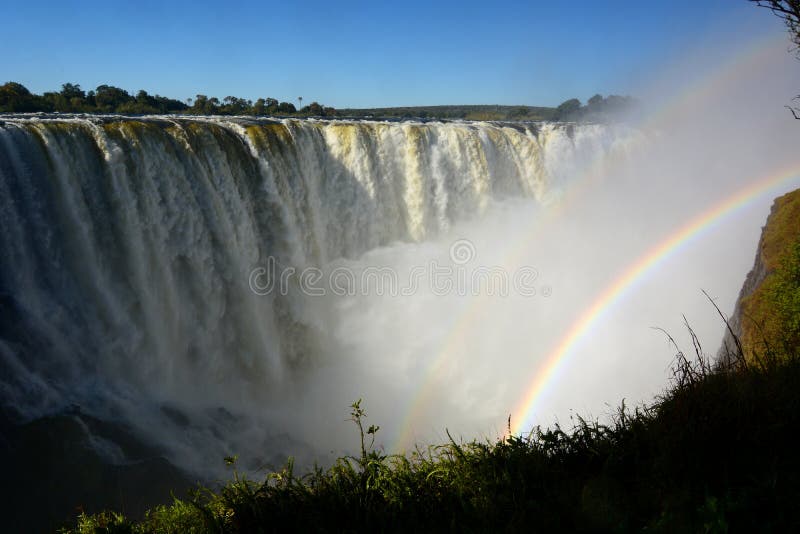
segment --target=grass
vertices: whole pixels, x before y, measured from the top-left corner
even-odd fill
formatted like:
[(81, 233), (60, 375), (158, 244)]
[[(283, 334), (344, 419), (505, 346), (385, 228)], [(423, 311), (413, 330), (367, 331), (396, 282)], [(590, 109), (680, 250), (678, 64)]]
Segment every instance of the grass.
[(281, 471), (269, 473), (262, 481), (249, 480), (235, 471), (235, 458), (225, 459), (234, 468), (233, 479), (218, 492), (200, 488), (190, 498), (155, 508), (141, 521), (131, 521), (113, 512), (80, 516), (72, 532), (88, 533), (111, 532), (231, 532), (466, 531), (471, 532), (528, 530), (698, 532), (798, 530), (800, 522), (795, 506), (800, 500), (800, 455), (792, 434), (800, 422), (800, 359), (797, 354), (764, 355), (757, 366), (742, 357), (726, 368), (713, 368), (698, 345), (692, 360), (678, 352), (673, 386), (651, 405), (631, 409), (622, 404), (608, 425), (576, 418), (572, 429), (536, 429), (527, 436), (511, 436), (495, 442), (444, 443), (403, 456), (386, 455), (371, 446), (379, 427), (366, 427), (366, 414), (359, 401), (351, 406), (351, 417), (361, 435), (361, 455), (341, 458), (329, 469), (296, 475), (291, 458)]
[[(795, 344), (800, 342), (800, 292), (790, 289), (800, 287), (800, 189), (777, 198), (764, 230), (759, 244), (758, 253), (765, 272), (764, 281), (748, 296), (742, 302), (742, 343), (747, 353), (766, 351), (765, 341)], [(788, 322), (794, 322), (794, 326), (787, 328)]]
[[(298, 475), (290, 458), (283, 470), (266, 474), (263, 480), (250, 480), (236, 472), (236, 458), (225, 459), (233, 469), (233, 479), (218, 491), (199, 487), (190, 498), (154, 508), (137, 522), (112, 512), (80, 516), (70, 533), (136, 533), (353, 532), (442, 531), (705, 532), (800, 531), (800, 450), (795, 433), (800, 424), (800, 247), (795, 238), (774, 249), (779, 255), (762, 287), (757, 300), (772, 323), (761, 331), (763, 342), (744, 344), (734, 335), (736, 350), (720, 363), (711, 362), (689, 326), (693, 347), (689, 356), (677, 348), (672, 385), (651, 404), (629, 408), (623, 402), (607, 425), (575, 417), (571, 428), (536, 428), (527, 436), (511, 436), (495, 441), (450, 442), (400, 455), (387, 455), (373, 447), (379, 427), (366, 424), (367, 415), (359, 400), (351, 406), (351, 417), (360, 437), (360, 455), (339, 458), (332, 467)], [(769, 223), (761, 246), (771, 247), (772, 234), (783, 239)]]

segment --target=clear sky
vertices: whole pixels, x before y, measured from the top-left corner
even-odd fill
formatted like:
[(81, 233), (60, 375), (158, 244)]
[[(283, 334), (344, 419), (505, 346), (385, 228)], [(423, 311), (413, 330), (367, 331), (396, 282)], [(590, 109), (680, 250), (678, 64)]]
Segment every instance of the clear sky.
[(636, 94), (636, 89), (661, 66), (689, 53), (710, 35), (730, 40), (786, 31), (776, 17), (741, 0), (587, 1), (481, 1), (437, 2), (410, 0), (405, 2), (306, 0), (295, 2), (190, 2), (138, 0), (134, 2), (56, 1), (6, 2), (0, 21), (0, 82), (18, 81), (36, 93), (59, 89), (63, 82), (79, 83), (86, 91), (104, 83), (181, 99), (200, 93), (220, 98), (229, 95), (253, 99), (268, 96), (297, 103), (297, 97), (340, 108), (440, 104), (506, 104), (555, 105), (573, 96), (585, 100), (594, 93)]

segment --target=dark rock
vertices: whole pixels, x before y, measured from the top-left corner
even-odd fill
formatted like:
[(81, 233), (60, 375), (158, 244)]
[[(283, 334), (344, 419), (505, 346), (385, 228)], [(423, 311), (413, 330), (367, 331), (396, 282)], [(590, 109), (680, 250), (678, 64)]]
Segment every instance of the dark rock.
[(3, 516), (3, 530), (9, 532), (38, 532), (53, 531), (74, 521), (79, 512), (93, 513), (111, 508), (133, 518), (141, 518), (147, 509), (157, 504), (170, 503), (173, 494), (177, 497), (185, 496), (188, 489), (197, 485), (189, 476), (162, 456), (159, 451), (138, 439), (122, 425), (93, 418), (73, 410), (67, 413), (45, 417), (23, 424), (17, 424), (0, 414), (0, 454), (4, 460), (3, 481), (0, 497)]

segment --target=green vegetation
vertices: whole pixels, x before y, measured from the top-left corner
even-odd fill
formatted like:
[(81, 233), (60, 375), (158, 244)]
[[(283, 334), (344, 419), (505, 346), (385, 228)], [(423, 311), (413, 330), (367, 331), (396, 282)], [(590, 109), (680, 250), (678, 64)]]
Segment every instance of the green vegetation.
[(33, 94), (21, 84), (14, 82), (8, 82), (0, 87), (0, 112), (59, 112), (84, 113), (158, 114), (181, 113), (187, 114), (222, 115), (255, 115), (334, 116), (336, 110), (313, 102), (298, 111), (292, 103), (280, 102), (272, 98), (260, 98), (255, 102), (231, 96), (225, 97), (221, 102), (217, 98), (199, 94), (193, 99), (187, 99), (187, 103), (157, 95), (153, 96), (141, 89), (134, 97), (123, 89), (108, 85), (100, 85), (93, 91), (84, 92), (78, 84), (64, 83), (60, 92), (46, 92), (41, 95)]
[(229, 96), (221, 99), (200, 94), (183, 102), (140, 90), (135, 96), (120, 88), (108, 85), (100, 85), (95, 90), (86, 92), (78, 84), (64, 83), (60, 92), (46, 92), (41, 95), (34, 94), (17, 82), (8, 82), (0, 87), (0, 112), (52, 112), (85, 113), (226, 115), (329, 117), (392, 119), (420, 118), (425, 119), (453, 119), (499, 121), (519, 120), (534, 121), (556, 120), (571, 121), (609, 121), (620, 113), (634, 109), (637, 103), (633, 98), (614, 95), (604, 97), (595, 94), (584, 107), (578, 99), (570, 99), (555, 108), (550, 107), (477, 105), (428, 106), (338, 110), (314, 102), (298, 110), (293, 104), (270, 98), (260, 98), (255, 101)]
[[(791, 347), (800, 345), (800, 238), (788, 247), (780, 257), (780, 267), (768, 275), (759, 288), (743, 302), (745, 317), (743, 323), (743, 345), (751, 350), (760, 353), (771, 351), (780, 353), (785, 351), (784, 345)], [(778, 343), (782, 346), (772, 348), (770, 343)]]
[(132, 96), (122, 89), (107, 85), (100, 85), (94, 91), (84, 92), (79, 85), (70, 83), (63, 84), (60, 92), (46, 92), (41, 95), (33, 94), (21, 84), (14, 82), (8, 82), (0, 87), (0, 112), (54, 112), (93, 113), (125, 113), (134, 114), (157, 113), (171, 113), (185, 111), (188, 107), (182, 102), (157, 95), (153, 97), (143, 90)]
[(609, 95), (607, 98), (597, 93), (587, 101), (586, 105), (582, 105), (579, 99), (571, 99), (564, 102), (557, 107), (555, 113), (557, 120), (578, 121), (587, 121), (600, 122), (612, 120), (621, 114), (634, 112), (638, 111), (639, 104), (637, 100), (629, 96)]
[(235, 458), (225, 459), (234, 469), (232, 481), (217, 492), (201, 488), (189, 499), (154, 508), (140, 521), (131, 521), (113, 511), (80, 516), (71, 533), (219, 532), (464, 531), (646, 531), (659, 532), (796, 531), (800, 526), (800, 516), (794, 510), (800, 496), (800, 456), (790, 435), (800, 422), (800, 360), (796, 345), (792, 354), (767, 354), (751, 366), (740, 353), (731, 366), (714, 370), (697, 343), (692, 360), (679, 351), (672, 388), (651, 405), (628, 409), (623, 402), (608, 425), (576, 418), (572, 430), (535, 428), (529, 436), (512, 436), (492, 442), (449, 443), (417, 450), (408, 455), (387, 455), (372, 446), (378, 426), (365, 427), (366, 414), (358, 401), (351, 406), (351, 418), (360, 433), (360, 456), (340, 458), (331, 468), (297, 476), (291, 458), (283, 470), (268, 474), (263, 481), (250, 480), (235, 471)]
[(793, 212), (800, 190), (777, 200), (758, 248), (766, 250), (771, 273), (760, 286), (762, 309), (770, 310), (771, 326), (761, 330), (764, 342), (744, 348), (736, 337), (737, 352), (715, 364), (708, 359), (692, 329), (693, 357), (677, 349), (672, 386), (651, 404), (630, 409), (622, 402), (607, 424), (576, 417), (570, 430), (534, 428), (528, 436), (509, 436), (495, 441), (450, 442), (400, 455), (388, 455), (373, 446), (378, 426), (366, 426), (367, 415), (358, 400), (351, 407), (351, 418), (358, 430), (360, 455), (339, 458), (332, 467), (297, 475), (291, 457), (282, 471), (268, 473), (263, 480), (250, 480), (236, 471), (236, 458), (224, 459), (233, 469), (233, 480), (217, 491), (200, 487), (188, 497), (151, 509), (138, 521), (113, 512), (80, 515), (69, 533), (269, 532), (442, 531), (490, 532), (498, 531), (671, 532), (787, 532), (800, 530), (800, 516), (795, 510), (800, 497), (800, 457), (793, 437), (800, 420), (800, 232), (792, 230), (799, 219)]
[(356, 109), (356, 108), (341, 109), (337, 111), (338, 116), (357, 118), (368, 118), (403, 119), (414, 118), (429, 119), (502, 120), (553, 120), (555, 116), (555, 108), (545, 107), (517, 106), (487, 105), (443, 105), (441, 106), (422, 106)]
[(579, 99), (569, 99), (555, 108), (549, 107), (487, 105), (454, 105), (353, 109), (339, 109), (336, 114), (344, 117), (363, 118), (394, 118), (449, 119), (503, 121), (517, 120), (536, 121), (605, 121), (612, 120), (621, 113), (634, 110), (638, 104), (634, 97), (611, 95), (604, 97), (598, 94), (589, 99), (586, 105), (582, 105)]
[[(758, 254), (766, 274), (763, 282), (748, 296), (742, 300), (741, 338), (746, 354), (760, 354), (774, 349), (769, 344), (797, 346), (800, 342), (800, 189), (786, 194), (776, 199), (759, 243)], [(774, 347), (775, 351), (781, 351), (784, 347)]]
[(775, 312), (776, 328), (780, 334), (780, 339), (790, 347), (795, 346), (800, 346), (800, 239), (792, 245), (783, 258), (781, 266), (770, 280), (767, 289), (768, 298)]

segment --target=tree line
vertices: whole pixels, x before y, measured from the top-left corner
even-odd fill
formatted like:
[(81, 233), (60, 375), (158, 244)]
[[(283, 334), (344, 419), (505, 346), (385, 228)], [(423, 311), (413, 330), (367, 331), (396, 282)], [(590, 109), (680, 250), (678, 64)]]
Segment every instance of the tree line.
[(363, 118), (409, 119), (435, 119), (500, 121), (507, 120), (551, 120), (556, 108), (548, 107), (497, 105), (437, 105), (435, 106), (414, 106), (371, 108), (350, 108), (337, 110), (337, 114), (344, 117)]
[(94, 90), (84, 91), (79, 84), (65, 83), (58, 92), (46, 92), (40, 95), (31, 92), (22, 84), (15, 82), (8, 82), (0, 87), (0, 112), (57, 112), (82, 113), (161, 114), (233, 115), (275, 115), (334, 116), (337, 110), (314, 102), (298, 110), (292, 103), (279, 101), (273, 98), (260, 98), (255, 101), (226, 95), (221, 101), (215, 97), (199, 94), (185, 102), (158, 95), (152, 95), (143, 89), (133, 95), (121, 88), (109, 85), (100, 85)]
[(440, 119), (490, 121), (566, 121), (589, 122), (610, 122), (618, 120), (624, 115), (635, 116), (641, 112), (641, 102), (633, 96), (605, 95), (595, 94), (584, 105), (578, 98), (572, 98), (555, 107), (515, 105), (450, 105), (373, 108), (347, 108), (337, 110), (337, 115), (343, 117), (385, 119)]
[(595, 121), (602, 122), (624, 113), (635, 112), (641, 103), (635, 98), (630, 96), (610, 95), (604, 97), (598, 93), (588, 99), (585, 105), (577, 98), (569, 99), (556, 107), (553, 120), (572, 121)]
[(34, 94), (18, 82), (8, 82), (0, 87), (0, 112), (55, 112), (78, 113), (163, 114), (281, 116), (295, 116), (383, 118), (418, 118), (441, 119), (498, 120), (608, 121), (621, 113), (633, 110), (638, 106), (638, 100), (629, 96), (610, 95), (605, 97), (599, 94), (592, 96), (584, 106), (577, 98), (569, 99), (555, 108), (549, 107), (481, 105), (427, 106), (338, 110), (314, 102), (298, 109), (291, 103), (268, 97), (252, 100), (230, 96), (220, 99), (201, 94), (183, 101), (149, 93), (143, 89), (133, 95), (121, 88), (109, 85), (100, 85), (95, 90), (84, 91), (79, 84), (66, 83), (57, 91)]
[(609, 95), (605, 97), (597, 93), (589, 99), (585, 105), (578, 98), (572, 98), (555, 107), (498, 105), (451, 105), (374, 108), (349, 108), (336, 110), (339, 116), (356, 118), (395, 119), (435, 119), (501, 121), (568, 121), (605, 122), (617, 120), (623, 114), (637, 113), (640, 109), (640, 101), (631, 96)]

